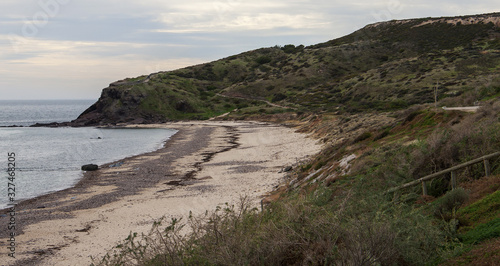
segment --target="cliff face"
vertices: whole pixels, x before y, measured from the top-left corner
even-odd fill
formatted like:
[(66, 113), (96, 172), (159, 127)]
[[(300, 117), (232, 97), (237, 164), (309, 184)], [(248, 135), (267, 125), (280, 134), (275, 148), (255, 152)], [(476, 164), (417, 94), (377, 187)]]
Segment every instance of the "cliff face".
[(162, 72), (115, 82), (103, 90), (100, 99), (72, 123), (78, 125), (94, 125), (116, 123), (148, 123), (187, 119), (205, 119), (237, 109), (241, 116), (258, 113), (274, 113), (294, 110), (318, 112), (346, 112), (385, 111), (403, 108), (415, 104), (432, 102), (434, 87), (439, 83), (440, 99), (450, 97), (500, 84), (500, 13), (449, 18), (431, 18), (393, 21), (373, 24), (344, 37), (308, 47), (289, 45), (255, 50), (208, 63), (168, 72)]
[[(111, 84), (108, 88), (103, 89), (102, 93), (98, 101), (91, 106), (85, 111), (73, 122), (79, 126), (96, 125), (103, 124), (126, 123), (131, 122), (138, 123), (142, 123), (147, 116), (141, 113), (139, 106), (141, 102), (147, 95), (140, 94), (138, 95), (130, 93), (130, 89), (124, 89)], [(155, 120), (152, 116), (148, 122), (162, 121), (158, 118)]]

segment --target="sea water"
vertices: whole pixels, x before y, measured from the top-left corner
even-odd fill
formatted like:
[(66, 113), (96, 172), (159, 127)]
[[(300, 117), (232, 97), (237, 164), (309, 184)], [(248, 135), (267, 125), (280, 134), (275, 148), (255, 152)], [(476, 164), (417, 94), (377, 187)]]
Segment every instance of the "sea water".
[(0, 126), (10, 126), (14, 125), (19, 126), (28, 126), (37, 123), (67, 122), (75, 119), (92, 104), (96, 101), (94, 100), (7, 100), (9, 101), (0, 100)]
[[(127, 157), (152, 151), (159, 149), (177, 131), (168, 129), (107, 129), (87, 127), (83, 128), (71, 128), (67, 127), (57, 128), (0, 127), (0, 164), (2, 171), (0, 182), (0, 209), (7, 207), (10, 202), (9, 187), (15, 187), (15, 202), (71, 187), (81, 179), (83, 173), (80, 169), (83, 164), (103, 164), (119, 160)], [(91, 101), (0, 101), (0, 126), (17, 125), (27, 126), (37, 123), (62, 122), (73, 120), (93, 102)], [(15, 179), (9, 180), (9, 159), (15, 161)]]

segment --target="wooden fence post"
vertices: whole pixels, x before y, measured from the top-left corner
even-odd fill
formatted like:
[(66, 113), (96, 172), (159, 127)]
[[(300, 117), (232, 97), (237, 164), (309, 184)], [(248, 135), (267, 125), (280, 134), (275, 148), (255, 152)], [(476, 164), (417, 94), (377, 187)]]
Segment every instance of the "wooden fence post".
[(487, 159), (484, 160), (485, 175), (486, 177), (490, 176), (491, 172), (489, 160)]
[(456, 189), (457, 187), (456, 171), (452, 171), (451, 174), (451, 182), (452, 190)]
[(418, 185), (418, 183), (422, 183), (422, 189), (423, 195), (428, 195), (428, 192), (425, 181), (430, 181), (438, 177), (446, 174), (451, 173), (451, 184), (453, 189), (457, 188), (458, 184), (457, 183), (457, 176), (456, 171), (475, 164), (482, 162), (484, 163), (485, 173), (486, 177), (491, 175), (491, 168), (489, 160), (490, 158), (494, 158), (500, 156), (500, 151), (495, 153), (487, 155), (453, 167), (426, 176), (388, 190), (384, 193), (389, 193), (412, 186)]

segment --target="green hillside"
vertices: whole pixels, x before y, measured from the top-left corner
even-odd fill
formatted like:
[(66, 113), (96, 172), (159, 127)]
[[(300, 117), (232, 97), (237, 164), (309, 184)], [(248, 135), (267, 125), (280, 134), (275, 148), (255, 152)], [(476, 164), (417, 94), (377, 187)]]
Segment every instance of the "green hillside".
[[(379, 111), (399, 110), (415, 104), (434, 102), (434, 88), (438, 87), (439, 99), (456, 96), (472, 91), (482, 95), (490, 93), (487, 89), (493, 84), (498, 85), (500, 81), (500, 13), (479, 16), (475, 16), (476, 22), (471, 24), (462, 23), (452, 24), (441, 19), (422, 19), (388, 22), (370, 25), (347, 36), (324, 43), (307, 47), (290, 45), (259, 49), (228, 57), (217, 61), (168, 72), (162, 72), (116, 82), (104, 89), (99, 101), (83, 114), (76, 122), (91, 124), (139, 121), (150, 122), (190, 119), (205, 119), (237, 109), (244, 115), (246, 108), (263, 113), (290, 112), (341, 112), (356, 113), (370, 110)], [(272, 108), (266, 101), (279, 105)], [(486, 19), (496, 21), (486, 23)], [(466, 20), (472, 17), (461, 17)]]
[[(252, 208), (244, 199), (238, 206), (227, 206), (187, 220), (158, 221), (149, 235), (132, 234), (101, 260), (96, 259), (96, 265), (439, 265), (496, 265), (500, 259), (500, 157), (490, 159), (491, 176), (485, 176), (484, 161), (455, 172), (459, 188), (452, 189), (450, 173), (426, 183), (427, 195), (422, 195), (422, 186), (418, 185), (387, 193), (389, 189), (500, 150), (500, 13), (449, 18), (431, 18), (384, 22), (371, 25), (344, 37), (308, 47), (288, 45), (255, 50), (209, 63), (117, 82), (105, 89), (99, 101), (75, 122), (81, 124), (103, 124), (121, 122), (150, 122), (183, 119), (205, 119), (228, 112), (222, 119), (251, 119), (278, 122), (308, 134), (325, 144), (322, 151), (310, 160), (294, 165), (285, 182), (263, 201), (263, 209)], [(449, 110), (440, 107), (477, 105), (481, 107), (475, 111)]]

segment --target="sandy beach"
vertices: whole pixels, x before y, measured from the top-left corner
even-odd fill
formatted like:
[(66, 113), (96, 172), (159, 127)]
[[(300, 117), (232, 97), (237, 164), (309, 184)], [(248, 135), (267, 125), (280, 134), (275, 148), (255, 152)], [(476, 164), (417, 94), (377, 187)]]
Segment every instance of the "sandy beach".
[[(261, 198), (282, 183), (286, 174), (280, 170), (306, 159), (319, 152), (321, 147), (315, 140), (286, 127), (254, 122), (210, 122), (185, 122), (153, 125), (180, 130), (163, 148), (154, 152), (119, 160), (124, 164), (118, 167), (101, 166), (99, 171), (86, 173), (82, 181), (72, 188), (21, 203), (16, 208), (17, 231), (16, 242), (16, 260), (7, 256), (8, 236), (0, 233), (1, 265), (89, 265), (92, 261), (91, 257), (99, 258), (132, 232), (148, 232), (153, 222), (163, 216), (170, 218), (187, 216), (190, 211), (195, 215), (203, 213), (225, 203), (237, 203), (241, 196), (248, 196), (255, 206), (259, 206)], [(7, 229), (7, 218), (0, 218), (0, 226)]]

